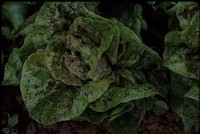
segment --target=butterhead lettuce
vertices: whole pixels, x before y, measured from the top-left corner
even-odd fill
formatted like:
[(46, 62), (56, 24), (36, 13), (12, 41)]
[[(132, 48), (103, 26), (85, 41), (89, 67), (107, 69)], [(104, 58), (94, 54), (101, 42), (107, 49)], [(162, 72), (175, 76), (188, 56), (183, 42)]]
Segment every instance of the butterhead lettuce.
[[(73, 120), (80, 120), (84, 119), (97, 124), (101, 123), (104, 119), (108, 119), (108, 130), (113, 133), (118, 134), (130, 133), (139, 126), (146, 113), (145, 98), (152, 97), (156, 95), (163, 97), (167, 96), (170, 85), (167, 68), (174, 72), (182, 75), (188, 78), (198, 79), (197, 66), (193, 63), (196, 59), (189, 61), (187, 54), (194, 52), (198, 47), (196, 35), (198, 31), (196, 28), (193, 32), (191, 29), (195, 28), (198, 23), (197, 14), (194, 14), (187, 26), (184, 23), (182, 31), (174, 31), (165, 36), (166, 48), (164, 54), (164, 62), (157, 52), (144, 44), (139, 36), (132, 30), (119, 21), (114, 18), (109, 19), (98, 15), (91, 11), (86, 7), (84, 2), (45, 2), (38, 13), (34, 23), (29, 25), (20, 33), (24, 38), (24, 42), (22, 48), (15, 48), (11, 54), (5, 68), (4, 85), (19, 85), (23, 99), (28, 110), (30, 117), (43, 124), (51, 124), (62, 121)], [(187, 106), (194, 100), (200, 100), (196, 95), (199, 89), (194, 85), (189, 87), (189, 91), (182, 95), (188, 100)], [(191, 41), (187, 34), (194, 35)], [(119, 132), (118, 128), (123, 128)], [(189, 68), (191, 64), (193, 68)], [(179, 40), (173, 41), (178, 38)]]

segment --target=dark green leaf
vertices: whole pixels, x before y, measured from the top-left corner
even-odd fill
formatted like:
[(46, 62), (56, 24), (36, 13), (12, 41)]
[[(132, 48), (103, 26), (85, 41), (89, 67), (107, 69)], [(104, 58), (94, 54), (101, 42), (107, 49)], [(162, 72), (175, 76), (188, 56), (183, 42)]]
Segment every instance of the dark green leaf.
[(139, 4), (135, 4), (134, 9), (134, 14), (136, 17), (140, 17), (142, 13), (142, 6)]
[(158, 115), (164, 115), (162, 114), (166, 113), (167, 110), (169, 110), (169, 108), (167, 104), (163, 101), (158, 100), (154, 102), (154, 106), (155, 104), (153, 111), (154, 109), (154, 112)]
[(115, 134), (122, 134), (126, 133), (127, 134), (131, 134), (139, 125), (143, 119), (145, 114), (145, 107), (144, 100), (140, 100), (138, 101), (137, 102), (136, 107), (135, 107), (129, 112), (124, 113), (122, 116), (120, 116), (109, 122), (108, 130), (112, 133)]
[[(101, 98), (94, 102), (89, 105), (90, 108), (98, 112), (103, 112), (111, 108), (116, 106), (121, 103), (125, 103), (134, 100), (136, 100), (151, 96), (156, 95), (154, 94), (159, 94), (157, 90), (152, 85), (148, 84), (143, 84), (135, 87), (126, 87), (122, 88), (118, 87), (114, 87), (110, 88), (107, 92), (103, 94)], [(112, 93), (114, 92), (115, 94)]]
[(186, 119), (182, 118), (182, 122), (184, 126), (184, 130), (185, 132), (189, 132), (193, 126), (194, 124), (195, 123), (191, 120), (189, 119)]
[(153, 108), (154, 102), (154, 97), (148, 97), (146, 100), (145, 107), (147, 111), (151, 110)]
[(5, 2), (2, 6), (2, 13), (5, 17), (5, 18), (11, 22), (15, 30), (16, 31), (17, 31), (24, 21), (27, 15), (28, 11), (28, 5), (24, 3), (10, 2)]
[(5, 134), (9, 134), (11, 130), (11, 128), (7, 127), (5, 129), (4, 127), (1, 131)]
[(98, 124), (100, 123), (106, 118), (115, 116), (121, 113), (127, 109), (129, 106), (130, 108), (129, 104), (119, 104), (119, 105), (115, 107), (104, 112), (96, 112), (89, 108), (87, 108), (81, 116), (81, 118), (85, 119), (93, 123)]
[(145, 30), (147, 30), (147, 26), (148, 28), (146, 21), (144, 19), (140, 19), (141, 24), (141, 28)]
[(10, 28), (5, 26), (2, 26), (1, 29), (1, 33), (4, 35), (9, 37), (11, 35), (10, 30)]
[(8, 121), (8, 125), (9, 127), (13, 127), (17, 125), (18, 123), (18, 115), (16, 114), (11, 117), (9, 117)]

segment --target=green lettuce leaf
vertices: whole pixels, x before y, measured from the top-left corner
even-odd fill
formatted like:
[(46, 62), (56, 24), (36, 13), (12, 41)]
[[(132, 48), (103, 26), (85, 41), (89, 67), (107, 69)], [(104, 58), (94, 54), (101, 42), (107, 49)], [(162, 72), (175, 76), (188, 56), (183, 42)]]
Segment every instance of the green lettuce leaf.
[[(103, 112), (107, 110), (116, 106), (121, 103), (125, 103), (133, 100), (137, 100), (143, 98), (152, 96), (159, 93), (155, 88), (153, 85), (147, 84), (143, 84), (135, 87), (123, 87), (125, 88), (119, 87), (110, 87), (108, 91), (101, 96), (101, 98), (94, 102), (89, 105), (89, 107), (95, 111), (99, 112)], [(114, 91), (114, 95), (113, 93)]]
[(139, 126), (145, 115), (145, 104), (143, 99), (141, 100), (135, 101), (136, 105), (131, 111), (125, 113), (118, 117), (114, 119), (109, 121), (109, 124), (108, 129), (111, 133), (116, 134), (122, 134), (127, 133), (129, 134), (133, 132), (133, 130), (134, 130)]
[(84, 96), (80, 90), (82, 90), (75, 87), (68, 87), (64, 84), (59, 81), (54, 80), (51, 75), (48, 71), (45, 65), (44, 54), (45, 53), (40, 51), (36, 53), (31, 55), (26, 61), (23, 66), (22, 76), (21, 80), (20, 87), (22, 94), (22, 96), (31, 117), (37, 121), (42, 123), (45, 124), (50, 124), (59, 121), (72, 119), (79, 116), (85, 109), (87, 106), (88, 101)]
[(133, 104), (132, 103), (128, 104), (130, 103), (123, 103), (121, 104), (120, 104), (115, 107), (108, 110), (104, 112), (97, 112), (89, 108), (87, 108), (81, 116), (81, 118), (86, 119), (86, 120), (95, 124), (99, 124), (100, 123), (105, 119), (110, 117), (110, 119), (117, 116), (117, 117), (119, 116), (126, 111), (128, 111), (128, 110), (133, 108)]
[(5, 2), (4, 4), (3, 2), (2, 9), (2, 14), (7, 20), (11, 22), (13, 26), (15, 31), (17, 31), (23, 23), (26, 17), (27, 17), (28, 9), (28, 4), (22, 2), (18, 3), (20, 2), (16, 3), (18, 2)]
[(177, 7), (176, 12), (177, 17), (180, 23), (180, 27), (182, 28), (182, 31), (174, 31), (170, 32), (166, 35), (164, 40), (166, 45), (165, 48), (165, 52), (163, 53), (164, 63), (163, 65), (169, 68), (170, 70), (175, 72), (186, 77), (192, 78), (195, 79), (199, 79), (199, 74), (200, 76), (199, 69), (199, 18), (199, 12), (197, 3), (192, 3), (194, 2), (188, 3), (184, 3), (180, 2)]
[(195, 85), (197, 85), (198, 81), (193, 79), (188, 78), (175, 73), (171, 73), (171, 95), (170, 93), (171, 99), (171, 107), (178, 115), (184, 119), (188, 119), (194, 121), (199, 121), (199, 87)]
[[(163, 61), (157, 53), (143, 43), (138, 35), (133, 31), (114, 18), (108, 19), (98, 15), (88, 9), (83, 2), (45, 2), (39, 11), (36, 17), (35, 22), (20, 32), (25, 38), (23, 46), (14, 50), (10, 57), (5, 69), (5, 75), (3, 84), (7, 84), (20, 85), (22, 96), (29, 113), (32, 118), (37, 121), (44, 124), (50, 124), (62, 121), (78, 119), (84, 119), (98, 124), (106, 118), (110, 118), (110, 128), (112, 132), (116, 132), (118, 127), (114, 127), (119, 120), (125, 120), (130, 117), (128, 124), (132, 124), (125, 131), (128, 133), (139, 125), (143, 117), (145, 112), (143, 99), (157, 95), (166, 96), (169, 86), (165, 70), (162, 66)], [(138, 7), (138, 15), (141, 14), (140, 7)], [(120, 123), (121, 127), (127, 123)]]

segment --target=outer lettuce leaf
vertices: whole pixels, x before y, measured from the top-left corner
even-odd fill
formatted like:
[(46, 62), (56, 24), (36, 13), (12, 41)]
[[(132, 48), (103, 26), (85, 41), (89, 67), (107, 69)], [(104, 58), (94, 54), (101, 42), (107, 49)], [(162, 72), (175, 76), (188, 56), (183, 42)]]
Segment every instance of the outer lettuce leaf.
[(176, 12), (177, 17), (179, 20), (182, 31), (173, 31), (168, 33), (165, 37), (165, 42), (166, 44), (165, 51), (163, 54), (164, 62), (164, 66), (168, 67), (170, 70), (175, 72), (186, 77), (192, 78), (195, 79), (199, 79), (199, 74), (200, 76), (199, 69), (199, 52), (198, 54), (199, 48), (199, 12), (197, 3), (187, 3), (181, 4), (183, 3), (178, 3), (178, 4)]
[(135, 129), (139, 126), (145, 115), (145, 104), (143, 99), (141, 100), (135, 101), (136, 105), (131, 111), (125, 113), (118, 117), (114, 119), (109, 121), (109, 124), (108, 129), (111, 133), (116, 134), (121, 134), (128, 133), (128, 134), (132, 133), (134, 129)]
[(187, 104), (199, 111), (200, 111), (199, 100), (200, 102), (199, 95), (200, 92), (198, 91), (200, 90), (198, 86), (194, 84), (190, 89), (184, 96), (184, 98)]
[(99, 112), (103, 112), (118, 105), (118, 104), (128, 102), (133, 100), (137, 100), (143, 98), (152, 96), (156, 94), (159, 94), (158, 90), (156, 90), (154, 86), (150, 84), (144, 84), (134, 87), (123, 87), (125, 88), (119, 87), (110, 87), (108, 91), (104, 94), (103, 94), (101, 98), (94, 102), (89, 105), (89, 107), (95, 111)]
[(117, 116), (117, 117), (119, 116), (126, 111), (131, 111), (129, 110), (133, 108), (133, 104), (132, 103), (128, 104), (130, 103), (123, 103), (121, 104), (120, 104), (115, 107), (108, 110), (104, 112), (96, 112), (89, 108), (87, 108), (81, 116), (81, 118), (85, 119), (90, 122), (97, 124), (101, 123), (105, 118), (110, 118), (108, 117), (112, 118)]
[(180, 27), (183, 29), (186, 29), (187, 28), (189, 24), (192, 19), (192, 18), (196, 13), (197, 11), (198, 13), (199, 8), (198, 10), (199, 6), (198, 8), (198, 3), (194, 2), (179, 2), (176, 4), (177, 12), (176, 10), (176, 15), (180, 23)]
[(194, 121), (199, 121), (199, 88), (200, 87), (196, 86), (198, 82), (197, 80), (193, 80), (174, 73), (172, 73), (171, 80), (171, 107), (180, 117)]
[(120, 31), (121, 38), (120, 42), (119, 51), (118, 59), (119, 59), (118, 65), (121, 67), (129, 67), (138, 69), (138, 70), (147, 68), (148, 67), (152, 64), (155, 64), (154, 60), (158, 64), (162, 62), (161, 58), (159, 57), (158, 53), (157, 53), (142, 43), (142, 42), (136, 34), (131, 30), (123, 25), (122, 23), (118, 22), (118, 24)]
[(8, 63), (6, 64), (5, 68), (5, 72), (4, 79), (2, 83), (4, 85), (18, 85), (20, 81), (21, 76), (21, 72), (23, 64), (27, 57), (24, 54), (20, 49), (14, 48), (12, 53), (10, 54)]

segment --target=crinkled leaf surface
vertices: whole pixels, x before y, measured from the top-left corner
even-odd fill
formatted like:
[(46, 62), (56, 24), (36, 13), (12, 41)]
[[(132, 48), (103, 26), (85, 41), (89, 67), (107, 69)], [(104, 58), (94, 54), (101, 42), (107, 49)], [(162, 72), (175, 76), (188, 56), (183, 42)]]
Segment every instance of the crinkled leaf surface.
[(16, 48), (15, 48), (11, 54), (10, 55), (9, 60), (5, 67), (5, 72), (4, 79), (2, 83), (4, 85), (19, 85), (20, 80), (21, 76), (21, 72), (23, 64), (24, 63), (22, 62), (26, 60), (25, 56), (21, 50)]
[(180, 27), (183, 29), (187, 28), (187, 27), (189, 24), (193, 16), (199, 9), (197, 8), (199, 8), (197, 3), (195, 2), (178, 2), (176, 6), (177, 6), (177, 8), (176, 15), (180, 23)]
[(30, 114), (32, 118), (44, 124), (50, 124), (59, 121), (72, 119), (79, 116), (85, 109), (87, 105), (88, 101), (83, 95), (79, 88), (72, 87), (68, 87), (62, 83), (53, 79), (51, 75), (48, 71), (46, 67), (44, 59), (45, 57), (43, 52), (39, 52), (31, 55), (26, 61), (23, 67), (22, 77), (20, 85), (21, 90), (23, 99), (24, 100)]
[[(167, 67), (171, 70), (171, 89), (170, 93), (171, 97), (171, 108), (184, 120), (189, 120), (193, 122), (199, 122), (199, 87), (197, 86), (199, 82), (199, 24), (199, 7), (197, 3), (193, 2), (178, 2), (173, 8), (173, 12), (170, 13), (175, 14), (180, 25), (180, 31), (173, 31), (168, 33), (165, 37), (165, 45), (166, 43), (164, 54), (163, 52), (164, 63), (163, 65)], [(173, 19), (175, 18), (170, 18)], [(187, 126), (187, 121), (186, 124)]]
[[(173, 31), (168, 33), (165, 37), (165, 42), (166, 44), (165, 51), (163, 54), (164, 62), (164, 66), (168, 67), (171, 70), (186, 77), (197, 79), (199, 79), (199, 50), (199, 10), (193, 7), (195, 6), (197, 7), (198, 5), (194, 3), (190, 4), (185, 3), (182, 5), (180, 4), (181, 8), (180, 6), (176, 11), (179, 22), (183, 22), (185, 23), (180, 26), (182, 27), (182, 31)], [(185, 15), (184, 17), (182, 12), (189, 12), (191, 13), (186, 16)], [(186, 18), (188, 16), (189, 17), (186, 22)]]
[(128, 101), (137, 100), (143, 98), (152, 96), (159, 93), (152, 85), (148, 84), (144, 84), (134, 87), (123, 87), (125, 88), (119, 87), (111, 87), (107, 92), (103, 94), (101, 98), (94, 102), (89, 105), (90, 108), (98, 112), (103, 112), (111, 108), (112, 108), (121, 103), (130, 102)]
[[(144, 107), (134, 107), (135, 101), (156, 95), (166, 94), (161, 91), (167, 90), (167, 86), (160, 87), (161, 83), (165, 85), (169, 82), (166, 79), (165, 72), (161, 66), (162, 60), (157, 53), (143, 43), (135, 32), (115, 19), (107, 19), (100, 16), (87, 9), (83, 2), (45, 2), (39, 11), (33, 24), (31, 24), (20, 33), (26, 37), (23, 46), (19, 49), (14, 49), (6, 66), (5, 75), (4, 80), (6, 84), (20, 84), (21, 91), (23, 99), (31, 117), (38, 122), (45, 124), (50, 124), (62, 121), (83, 118), (95, 123), (99, 123), (106, 118), (110, 118), (110, 122), (113, 130), (118, 127), (113, 127), (118, 120), (122, 120), (121, 126), (125, 125), (124, 120), (130, 116), (128, 124), (132, 125), (125, 130), (127, 133), (138, 125), (144, 114)], [(93, 116), (89, 117), (91, 113)], [(120, 117), (125, 115), (127, 117)]]
[[(37, 49), (46, 47), (47, 43), (48, 41), (49, 43), (49, 39), (54, 31), (51, 29), (45, 29), (44, 26), (36, 26), (39, 25), (35, 22), (32, 26), (32, 23), (30, 28), (30, 25), (22, 31), (26, 31), (24, 33), (25, 38), (23, 46), (19, 49), (14, 49), (10, 56), (8, 63), (6, 64), (4, 78), (3, 84), (6, 85), (19, 85), (20, 77), (21, 79), (22, 66), (30, 54), (34, 53)], [(44, 5), (45, 8), (46, 7), (48, 5)], [(53, 4), (55, 3), (50, 3)], [(50, 28), (49, 26), (48, 28)], [(16, 52), (17, 51), (19, 52)]]

